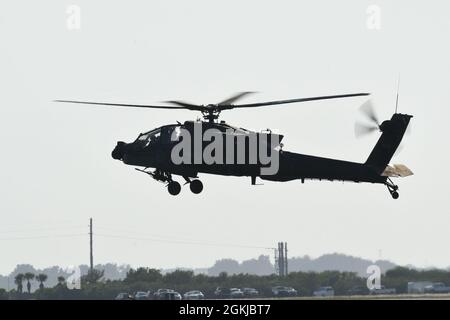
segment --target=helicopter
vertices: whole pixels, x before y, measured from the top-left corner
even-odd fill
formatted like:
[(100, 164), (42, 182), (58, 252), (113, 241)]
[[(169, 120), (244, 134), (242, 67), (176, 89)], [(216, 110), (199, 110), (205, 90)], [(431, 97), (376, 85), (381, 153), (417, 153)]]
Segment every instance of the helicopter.
[[(202, 105), (179, 101), (167, 101), (165, 105), (147, 105), (65, 100), (54, 100), (58, 102), (121, 107), (178, 110), (182, 109), (200, 112), (204, 120), (179, 122), (162, 126), (140, 134), (131, 144), (119, 140), (111, 154), (113, 159), (121, 161), (127, 165), (135, 166), (137, 170), (166, 185), (169, 195), (179, 195), (182, 186), (174, 179), (175, 175), (182, 177), (189, 186), (193, 194), (200, 194), (203, 189), (203, 184), (199, 178), (200, 173), (228, 176), (250, 177), (252, 186), (256, 184), (257, 176), (262, 180), (284, 182), (298, 179), (303, 183), (308, 180), (346, 181), (360, 183), (364, 182), (385, 185), (393, 199), (399, 199), (398, 187), (390, 178), (407, 177), (414, 173), (404, 165), (388, 165), (404, 136), (412, 115), (397, 113), (397, 107), (391, 118), (380, 123), (371, 104), (364, 104), (361, 108), (371, 124), (355, 125), (355, 133), (367, 134), (378, 130), (382, 134), (365, 162), (359, 163), (296, 153), (283, 150), (282, 135), (276, 134), (269, 130), (265, 132), (257, 132), (234, 126), (218, 119), (222, 111), (243, 108), (251, 108), (314, 101), (346, 98), (371, 95), (368, 93), (359, 93), (323, 96), (242, 104), (234, 103), (253, 92), (240, 92), (218, 103)], [(275, 163), (275, 170), (269, 169)], [(257, 156), (265, 153), (265, 158)], [(209, 152), (209, 159), (204, 155)], [(205, 138), (207, 132), (212, 133)]]

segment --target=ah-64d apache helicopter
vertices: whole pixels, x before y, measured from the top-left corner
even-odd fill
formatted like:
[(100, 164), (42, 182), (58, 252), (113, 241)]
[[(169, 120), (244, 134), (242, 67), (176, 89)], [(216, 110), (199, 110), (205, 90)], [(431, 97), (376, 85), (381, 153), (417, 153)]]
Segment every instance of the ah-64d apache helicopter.
[[(168, 191), (171, 195), (178, 195), (182, 186), (172, 178), (174, 174), (184, 178), (193, 193), (198, 194), (203, 190), (203, 184), (198, 178), (198, 173), (205, 173), (229, 176), (249, 176), (253, 185), (256, 181), (256, 177), (266, 180), (283, 182), (298, 179), (303, 183), (307, 179), (347, 181), (384, 184), (394, 199), (399, 198), (398, 187), (392, 182), (391, 177), (405, 177), (413, 174), (405, 165), (390, 166), (389, 163), (400, 143), (408, 126), (411, 115), (394, 113), (391, 118), (380, 123), (370, 105), (363, 110), (373, 125), (355, 127), (359, 133), (367, 133), (378, 130), (382, 133), (378, 141), (364, 164), (295, 153), (282, 150), (282, 135), (277, 135), (269, 131), (259, 133), (232, 126), (217, 119), (222, 111), (240, 108), (249, 108), (321, 100), (370, 95), (366, 93), (361, 93), (304, 98), (244, 104), (233, 104), (251, 92), (242, 92), (216, 104), (200, 105), (177, 101), (168, 101), (173, 106), (124, 104), (60, 100), (56, 102), (78, 103), (111, 106), (165, 109), (184, 109), (202, 112), (204, 121), (188, 121), (181, 123), (165, 125), (142, 134), (132, 143), (118, 142), (112, 153), (112, 157), (128, 165), (143, 167), (145, 169), (136, 169), (149, 175), (158, 181), (166, 183)], [(194, 139), (184, 141), (193, 148), (194, 152), (183, 150), (178, 154), (188, 161), (174, 161), (172, 151), (180, 143), (180, 139), (174, 139), (181, 131), (189, 133)], [(268, 163), (256, 158), (251, 153), (259, 153), (267, 147), (266, 151), (277, 160), (277, 170), (269, 174), (263, 172)], [(215, 149), (209, 146), (220, 137), (216, 136), (205, 139), (197, 136), (212, 129), (228, 142), (215, 145)], [(205, 161), (201, 156), (209, 148), (213, 161)], [(220, 154), (230, 156), (226, 162), (214, 157)], [(254, 141), (265, 142), (256, 145), (252, 150), (251, 137), (257, 137)], [(236, 155), (236, 147), (243, 146), (244, 154)], [(195, 147), (200, 148), (200, 152), (195, 152)], [(200, 154), (200, 159), (195, 158)], [(148, 168), (154, 168), (153, 172)]]

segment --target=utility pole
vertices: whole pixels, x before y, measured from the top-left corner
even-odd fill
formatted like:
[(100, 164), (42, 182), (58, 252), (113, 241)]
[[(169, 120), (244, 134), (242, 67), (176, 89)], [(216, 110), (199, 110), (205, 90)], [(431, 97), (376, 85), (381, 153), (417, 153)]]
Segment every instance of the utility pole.
[(280, 247), (280, 242), (277, 243), (278, 248), (277, 252), (278, 256), (278, 274), (280, 277), (282, 273), (281, 266), (281, 255), (280, 251), (281, 245)]
[(89, 231), (90, 239), (90, 271), (92, 272), (94, 267), (93, 262), (93, 231), (92, 218), (90, 218), (90, 233)]
[(284, 255), (284, 246), (283, 242), (279, 242), (278, 245), (278, 250), (279, 258), (278, 256), (279, 268), (279, 276), (283, 277), (284, 275), (285, 270), (284, 263), (285, 262)]
[(287, 242), (285, 242), (284, 245), (284, 250), (285, 248), (284, 255), (284, 260), (285, 258), (284, 265), (285, 269), (284, 274), (286, 277), (288, 274), (288, 256), (287, 251), (288, 253), (287, 246)]
[(279, 264), (278, 249), (280, 248), (274, 248), (274, 260), (275, 274), (279, 275)]
[(288, 257), (287, 242), (278, 242), (278, 248), (274, 250), (275, 256), (275, 264), (276, 274), (277, 274), (281, 277), (287, 276), (288, 274)]

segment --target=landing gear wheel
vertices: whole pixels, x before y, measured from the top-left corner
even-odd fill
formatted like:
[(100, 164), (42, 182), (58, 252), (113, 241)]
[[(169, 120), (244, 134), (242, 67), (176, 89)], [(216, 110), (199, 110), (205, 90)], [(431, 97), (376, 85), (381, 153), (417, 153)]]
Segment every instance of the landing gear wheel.
[(190, 191), (191, 189), (192, 193), (197, 194), (201, 193), (201, 192), (203, 189), (203, 185), (201, 181), (196, 179), (190, 182)]
[(391, 179), (389, 178), (387, 178), (387, 181), (385, 183), (386, 186), (393, 199), (397, 199), (399, 198), (399, 194), (398, 191), (399, 187), (393, 183)]
[(179, 194), (181, 190), (181, 186), (178, 182), (174, 181), (171, 181), (168, 185), (168, 191), (171, 195), (175, 195), (174, 196)]

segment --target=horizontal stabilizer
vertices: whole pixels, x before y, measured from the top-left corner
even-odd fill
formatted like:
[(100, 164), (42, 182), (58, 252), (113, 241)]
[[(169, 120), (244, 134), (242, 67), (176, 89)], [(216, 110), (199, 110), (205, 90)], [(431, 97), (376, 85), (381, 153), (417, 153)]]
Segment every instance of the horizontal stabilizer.
[(392, 166), (388, 165), (385, 169), (382, 174), (382, 176), (393, 177), (405, 177), (413, 175), (413, 173), (409, 168), (402, 164), (395, 164)]

